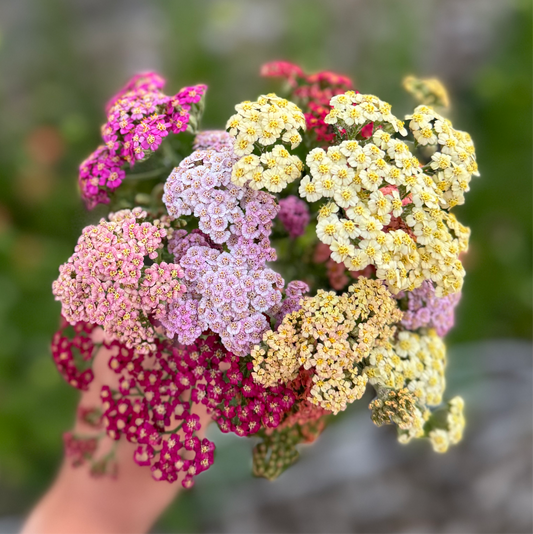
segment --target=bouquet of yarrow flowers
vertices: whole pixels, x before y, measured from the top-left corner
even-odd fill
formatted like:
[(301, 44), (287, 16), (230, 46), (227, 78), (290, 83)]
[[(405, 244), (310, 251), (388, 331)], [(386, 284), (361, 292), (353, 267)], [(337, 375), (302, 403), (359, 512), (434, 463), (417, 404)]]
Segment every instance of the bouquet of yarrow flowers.
[(286, 99), (271, 93), (237, 105), (224, 130), (204, 132), (199, 128), (207, 86), (186, 87), (171, 97), (163, 92), (165, 81), (155, 73), (137, 74), (107, 105), (101, 145), (80, 165), (79, 186), (86, 207), (108, 204), (108, 217), (84, 229), (71, 257), (61, 266), (52, 291), (62, 307), (61, 326), (52, 339), (52, 353), (59, 371), (71, 386), (86, 391), (94, 377), (91, 364), (101, 347), (107, 349), (109, 367), (118, 379), (101, 387), (101, 404), (77, 414), (95, 429), (94, 434), (65, 433), (67, 454), (75, 465), (89, 463), (94, 474), (115, 471), (112, 454), (98, 457), (101, 436), (136, 444), (134, 461), (151, 469), (154, 478), (191, 486), (195, 476), (213, 465), (215, 445), (206, 438), (200, 439), (200, 406), (222, 432), (254, 437), (253, 475), (274, 479), (298, 459), (298, 444), (314, 442), (332, 417), (371, 390), (370, 414), (375, 425), (395, 424), (401, 444), (416, 438), (427, 438), (438, 453), (461, 440), (464, 424), (462, 398), (444, 401), (446, 348), (442, 338), (452, 326), (465, 272), (460, 257), (468, 248), (469, 232), (450, 211), (463, 201), (472, 175), (478, 175), (473, 140), (444, 117), (447, 94), (438, 81), (407, 78), (403, 84), (420, 103), (403, 123), (379, 97), (356, 92), (349, 78), (328, 71), (307, 76), (298, 65), (275, 61), (262, 67), (262, 75), (284, 79)]

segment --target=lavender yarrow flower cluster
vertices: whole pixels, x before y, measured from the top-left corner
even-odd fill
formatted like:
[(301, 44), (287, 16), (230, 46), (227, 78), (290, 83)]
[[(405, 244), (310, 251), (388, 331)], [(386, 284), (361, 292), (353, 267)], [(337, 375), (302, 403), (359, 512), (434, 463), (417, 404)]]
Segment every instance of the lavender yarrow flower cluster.
[[(192, 345), (199, 337), (203, 331), (203, 326), (200, 322), (198, 316), (198, 302), (199, 296), (194, 294), (192, 291), (186, 291), (181, 298), (170, 303), (166, 314), (160, 318), (161, 325), (165, 328), (167, 336), (173, 339), (175, 335), (178, 342), (184, 345)], [(182, 229), (175, 231), (167, 246), (169, 252), (174, 255), (175, 262), (180, 262), (190, 248), (195, 246), (213, 248), (221, 251), (222, 247), (216, 245), (204, 234), (199, 230), (194, 230), (190, 233)]]
[[(213, 248), (207, 243), (203, 245), (191, 245), (180, 259), (177, 255), (176, 260), (183, 269), (188, 291), (170, 305), (168, 315), (160, 320), (171, 338), (175, 333), (180, 341), (185, 342), (199, 335), (203, 331), (210, 330), (219, 334), (225, 347), (240, 357), (248, 354), (252, 346), (261, 340), (263, 334), (270, 326), (265, 314), (273, 316), (277, 313), (282, 297), (283, 277), (263, 265), (258, 266), (250, 250), (254, 245), (241, 245), (234, 248), (232, 252), (226, 252)], [(190, 236), (174, 237), (173, 250), (182, 252), (191, 242)], [(175, 243), (180, 240), (186, 243)]]
[(184, 160), (172, 172), (166, 182), (163, 200), (171, 217), (179, 217), (193, 215), (199, 220), (198, 228), (218, 244), (226, 243), (230, 250), (243, 245), (260, 245), (249, 250), (259, 264), (276, 259), (275, 251), (268, 240), (272, 226), (272, 221), (277, 214), (279, 209), (273, 196), (267, 193), (254, 190), (246, 186), (237, 186), (231, 182), (231, 174), (233, 166), (238, 159), (231, 148), (223, 146), (218, 150), (197, 150)]
[(142, 160), (159, 147), (163, 139), (170, 132), (176, 134), (185, 130), (190, 122), (191, 106), (199, 102), (207, 87), (203, 84), (184, 88), (174, 96), (166, 96), (161, 90), (165, 83), (164, 79), (153, 72), (134, 76), (124, 88), (115, 95), (106, 107), (107, 121), (102, 127), (102, 138), (104, 143), (80, 165), (79, 182), (82, 196), (88, 207), (93, 208), (96, 204), (109, 202), (108, 193), (119, 187), (125, 177), (123, 166), (128, 162), (132, 168), (137, 161)]
[[(163, 199), (171, 216), (178, 217), (193, 215), (199, 219), (198, 228), (215, 244), (227, 246), (229, 252), (224, 252), (206, 244), (191, 246), (188, 236), (175, 234), (185, 241), (178, 243), (174, 240), (172, 246), (176, 259), (184, 269), (188, 289), (187, 294), (169, 309), (171, 316), (162, 321), (171, 336), (174, 332), (184, 344), (207, 328), (219, 334), (226, 348), (243, 357), (258, 342), (269, 325), (264, 313), (274, 316), (278, 311), (284, 283), (280, 275), (265, 267), (266, 262), (276, 260), (276, 254), (268, 239), (278, 207), (273, 196), (268, 193), (254, 190), (246, 186), (237, 186), (231, 182), (231, 170), (237, 160), (231, 146), (213, 150), (198, 150), (182, 161), (167, 180)], [(189, 247), (181, 258), (175, 255), (185, 247)]]
[(308, 285), (304, 282), (295, 280), (290, 282), (285, 289), (285, 298), (282, 303), (276, 318), (276, 324), (278, 325), (282, 322), (284, 317), (289, 314), (300, 309), (301, 305), (300, 303), (302, 298), (310, 289)]
[(194, 150), (207, 149), (213, 149), (218, 151), (224, 147), (232, 147), (234, 142), (233, 137), (228, 133), (222, 130), (210, 130), (206, 131), (202, 131), (197, 134), (193, 146)]
[(280, 209), (278, 217), (291, 238), (296, 238), (304, 234), (306, 228), (310, 221), (309, 209), (306, 202), (293, 195), (291, 195), (285, 198), (279, 200)]
[[(454, 325), (454, 311), (461, 298), (461, 293), (456, 293), (440, 298), (436, 297), (433, 284), (429, 281), (425, 281), (420, 287), (407, 294), (407, 304), (408, 308), (404, 313), (401, 323), (407, 330), (416, 330), (419, 328), (434, 328), (441, 337), (445, 336)], [(396, 297), (405, 298), (405, 294), (403, 293)]]
[(53, 292), (56, 299), (61, 302), (63, 316), (72, 325), (82, 321), (103, 326), (106, 332), (130, 347), (135, 346), (139, 352), (152, 351), (155, 331), (151, 321), (156, 320), (165, 314), (168, 302), (175, 300), (186, 290), (179, 280), (184, 274), (180, 265), (163, 262), (145, 266), (145, 260), (158, 260), (158, 250), (163, 248), (170, 224), (165, 220), (147, 220), (147, 213), (140, 208), (130, 210), (123, 210), (109, 216), (109, 221), (102, 219), (98, 225), (86, 227), (79, 239), (74, 253), (68, 261), (60, 267), (60, 276), (53, 284)]

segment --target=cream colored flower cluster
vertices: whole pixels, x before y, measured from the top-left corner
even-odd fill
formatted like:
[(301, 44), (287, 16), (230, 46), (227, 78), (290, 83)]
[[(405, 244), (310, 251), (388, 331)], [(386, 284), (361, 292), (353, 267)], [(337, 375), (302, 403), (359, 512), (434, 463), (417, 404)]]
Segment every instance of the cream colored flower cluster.
[(272, 192), (280, 192), (290, 183), (299, 178), (303, 169), (303, 162), (296, 156), (291, 154), (285, 145), (290, 145), (291, 149), (296, 148), (303, 140), (298, 130), (305, 130), (305, 118), (301, 110), (293, 103), (274, 94), (260, 96), (256, 102), (246, 101), (236, 106), (237, 113), (228, 120), (226, 127), (228, 131), (234, 138), (234, 153), (241, 158), (234, 166), (232, 173), (232, 182), (239, 186), (247, 184), (254, 189), (265, 189)]
[(416, 108), (413, 114), (405, 118), (410, 119), (409, 127), (418, 144), (422, 146), (436, 147), (436, 151), (432, 154), (429, 168), (425, 169), (435, 183), (439, 202), (443, 208), (448, 209), (464, 203), (464, 193), (469, 191), (469, 185), (472, 175), (479, 176), (474, 145), (468, 133), (454, 129), (451, 122), (440, 115), (429, 106), (421, 105)]
[(364, 371), (372, 385), (377, 385), (395, 389), (400, 389), (405, 387), (414, 394), (419, 404), (427, 406), (435, 406), (441, 403), (445, 385), (444, 373), (446, 348), (442, 340), (432, 328), (422, 335), (409, 331), (401, 331), (394, 342), (385, 344), (372, 350), (368, 359), (368, 366), (364, 366)]
[[(390, 106), (372, 95), (353, 95), (349, 92), (332, 98), (333, 109), (328, 116), (329, 120), (348, 133), (357, 125), (356, 135), (367, 122), (374, 121), (374, 135), (369, 139), (347, 139), (325, 150), (317, 148), (309, 152), (306, 161), (311, 173), (300, 182), (300, 196), (311, 202), (326, 198), (329, 202), (318, 212), (317, 237), (331, 247), (333, 261), (345, 264), (349, 270), (358, 271), (369, 265), (375, 265), (378, 279), (386, 280), (391, 291), (412, 290), (421, 285), (424, 280), (433, 280), (438, 297), (460, 291), (465, 273), (458, 255), (467, 249), (469, 231), (444, 209), (450, 207), (447, 188), (441, 187), (438, 176), (451, 155), (442, 153), (433, 154), (430, 165), (423, 167), (405, 142), (393, 137), (394, 132), (406, 133), (401, 123), (390, 112)], [(360, 109), (360, 116), (350, 111)], [(455, 164), (450, 160), (450, 168)]]
[(441, 453), (445, 453), (448, 449), (449, 445), (454, 445), (461, 441), (465, 425), (465, 421), (463, 413), (464, 407), (464, 400), (458, 396), (453, 398), (448, 404), (445, 423), (446, 428), (436, 428), (430, 431), (428, 436), (435, 451)]
[(446, 89), (438, 79), (434, 78), (426, 79), (422, 79), (411, 76), (406, 76), (403, 81), (403, 87), (421, 104), (445, 108), (449, 107), (449, 97)]
[(255, 382), (266, 387), (288, 382), (296, 377), (300, 368), (313, 369), (313, 384), (308, 401), (335, 413), (345, 409), (347, 405), (363, 395), (367, 382), (367, 375), (361, 375), (357, 364), (370, 354), (375, 347), (384, 344), (394, 333), (394, 326), (402, 317), (395, 300), (380, 281), (362, 277), (342, 295), (319, 290), (316, 296), (302, 298), (300, 309), (285, 316), (278, 330), (265, 333), (262, 344), (255, 347), (251, 353), (254, 365), (253, 376)]
[(377, 122), (390, 125), (395, 132), (399, 132), (403, 135), (407, 134), (402, 121), (401, 121), (391, 113), (391, 105), (372, 95), (357, 93), (353, 91), (348, 92), (333, 97), (330, 102), (332, 109), (329, 114), (325, 117), (324, 122), (331, 125), (336, 125), (353, 130), (359, 130), (366, 124), (370, 122)]
[(444, 377), (446, 349), (444, 342), (432, 328), (420, 335), (410, 331), (403, 331), (398, 334), (395, 341), (375, 348), (371, 352), (362, 372), (379, 393), (380, 387), (389, 390), (400, 391), (404, 389), (411, 394), (414, 401), (407, 425), (399, 425), (402, 430), (399, 435), (400, 442), (406, 443), (412, 439), (425, 436), (424, 426), (431, 416), (428, 406), (438, 406), (442, 401), (442, 397), (445, 387), (445, 375)]

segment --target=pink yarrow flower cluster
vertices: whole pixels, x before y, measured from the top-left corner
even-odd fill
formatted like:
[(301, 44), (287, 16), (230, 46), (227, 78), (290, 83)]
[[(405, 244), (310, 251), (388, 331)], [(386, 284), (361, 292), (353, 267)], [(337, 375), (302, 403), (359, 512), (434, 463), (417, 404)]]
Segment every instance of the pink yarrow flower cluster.
[(310, 220), (309, 208), (306, 202), (293, 195), (291, 195), (285, 198), (279, 200), (280, 209), (278, 217), (291, 238), (296, 238), (304, 234), (307, 226), (309, 224)]
[(165, 262), (145, 264), (157, 260), (170, 228), (167, 220), (148, 221), (146, 212), (139, 208), (117, 212), (109, 216), (109, 221), (102, 219), (98, 225), (86, 227), (79, 239), (74, 253), (68, 261), (60, 267), (60, 276), (53, 284), (53, 293), (62, 305), (62, 314), (69, 323), (75, 324), (81, 321), (103, 326), (107, 334), (142, 352), (152, 350), (156, 330), (152, 323), (164, 314), (169, 302), (178, 298), (186, 289), (180, 282), (183, 272), (179, 265)]
[(109, 193), (119, 187), (125, 177), (124, 165), (129, 164), (131, 168), (136, 162), (144, 159), (157, 149), (165, 137), (170, 133), (176, 134), (187, 129), (190, 119), (191, 107), (199, 102), (207, 88), (204, 84), (184, 88), (174, 96), (167, 96), (161, 91), (166, 81), (155, 73), (145, 73), (133, 77), (119, 93), (112, 98), (106, 107), (107, 121), (102, 127), (102, 138), (104, 143), (80, 165), (79, 183), (83, 199), (89, 208), (93, 208), (96, 204), (109, 202)]
[(407, 293), (403, 292), (397, 295), (396, 298), (407, 298), (407, 309), (404, 313), (401, 323), (407, 330), (416, 330), (420, 328), (434, 328), (439, 336), (444, 337), (454, 325), (455, 319), (455, 309), (461, 298), (460, 292), (439, 298), (435, 296), (435, 290), (431, 281), (425, 280), (419, 288)]
[(209, 130), (207, 131), (202, 131), (197, 134), (193, 146), (194, 150), (201, 150), (212, 149), (218, 151), (225, 147), (229, 148), (233, 146), (234, 142), (234, 138), (228, 133), (222, 130)]
[(115, 353), (108, 365), (119, 375), (119, 392), (104, 386), (101, 393), (104, 408), (103, 423), (109, 436), (117, 441), (123, 435), (131, 442), (139, 444), (133, 456), (137, 464), (151, 467), (153, 477), (157, 480), (175, 481), (180, 477), (183, 487), (192, 487), (195, 476), (209, 468), (213, 462), (215, 445), (207, 439), (199, 439), (196, 434), (201, 428), (200, 418), (195, 411), (196, 406), (203, 405), (224, 432), (234, 432), (242, 436), (256, 433), (263, 426), (275, 428), (294, 404), (294, 395), (288, 387), (264, 388), (253, 383), (249, 369), (245, 368), (246, 377), (240, 369), (239, 358), (226, 350), (221, 344), (218, 336), (208, 333), (189, 346), (173, 346), (168, 342), (157, 341), (155, 351), (150, 355), (143, 355), (115, 341), (107, 346)]

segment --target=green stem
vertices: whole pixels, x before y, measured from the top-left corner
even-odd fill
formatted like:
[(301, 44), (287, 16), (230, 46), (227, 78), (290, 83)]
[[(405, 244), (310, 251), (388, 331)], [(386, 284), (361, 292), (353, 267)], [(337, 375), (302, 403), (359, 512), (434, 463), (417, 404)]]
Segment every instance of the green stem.
[(142, 180), (155, 178), (159, 176), (165, 172), (169, 170), (168, 169), (164, 167), (150, 171), (147, 171), (143, 173), (136, 173), (130, 174), (127, 176), (127, 180)]
[(184, 423), (182, 422), (179, 426), (172, 430), (169, 431), (165, 431), (161, 433), (163, 434), (174, 434), (178, 432), (183, 426)]
[(164, 156), (169, 159), (171, 163), (175, 166), (179, 164), (180, 161), (176, 154), (172, 149), (172, 148), (169, 143), (163, 143), (162, 147)]

